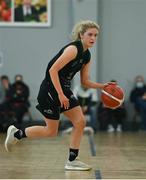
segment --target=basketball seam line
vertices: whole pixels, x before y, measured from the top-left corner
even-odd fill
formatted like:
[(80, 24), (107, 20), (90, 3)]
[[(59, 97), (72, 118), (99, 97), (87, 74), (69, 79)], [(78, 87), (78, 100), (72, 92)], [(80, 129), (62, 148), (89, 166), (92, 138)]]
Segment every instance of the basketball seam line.
[(121, 105), (124, 99), (124, 96), (123, 99), (120, 100), (112, 95), (103, 90), (102, 89), (102, 93), (103, 93), (107, 95), (113, 99), (117, 101), (118, 101)]

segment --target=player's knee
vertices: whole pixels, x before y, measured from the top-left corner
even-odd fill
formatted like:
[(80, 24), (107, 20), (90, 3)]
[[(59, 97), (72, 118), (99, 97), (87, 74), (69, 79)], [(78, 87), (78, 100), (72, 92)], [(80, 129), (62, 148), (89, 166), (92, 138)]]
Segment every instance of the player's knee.
[(78, 119), (74, 124), (74, 126), (75, 128), (84, 129), (84, 128), (86, 125), (86, 121), (84, 116), (82, 116), (79, 118)]

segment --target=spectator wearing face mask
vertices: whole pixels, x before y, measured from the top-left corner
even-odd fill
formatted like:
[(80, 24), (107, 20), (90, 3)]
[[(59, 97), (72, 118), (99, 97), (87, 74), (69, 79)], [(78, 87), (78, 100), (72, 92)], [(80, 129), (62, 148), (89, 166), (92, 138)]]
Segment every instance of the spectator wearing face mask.
[(146, 130), (146, 87), (145, 82), (143, 76), (139, 75), (137, 77), (136, 75), (135, 81), (135, 85), (130, 94), (130, 100), (134, 105), (134, 106), (136, 113), (140, 114), (141, 120), (141, 129)]
[(29, 106), (30, 108), (29, 98), (30, 90), (29, 92), (29, 87), (23, 80), (23, 76), (21, 74), (17, 74), (15, 77), (15, 81), (12, 85), (13, 95), (12, 101), (11, 103), (12, 109), (15, 113), (17, 121), (16, 127), (21, 127), (23, 122), (23, 118), (26, 112), (28, 112)]

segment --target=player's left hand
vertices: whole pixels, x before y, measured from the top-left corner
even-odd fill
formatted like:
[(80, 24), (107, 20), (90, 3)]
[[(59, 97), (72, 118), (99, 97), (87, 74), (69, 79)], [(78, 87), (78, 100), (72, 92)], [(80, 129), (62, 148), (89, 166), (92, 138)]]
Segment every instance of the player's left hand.
[(59, 98), (61, 105), (61, 107), (65, 107), (63, 108), (67, 109), (69, 108), (69, 99), (63, 94), (59, 94)]

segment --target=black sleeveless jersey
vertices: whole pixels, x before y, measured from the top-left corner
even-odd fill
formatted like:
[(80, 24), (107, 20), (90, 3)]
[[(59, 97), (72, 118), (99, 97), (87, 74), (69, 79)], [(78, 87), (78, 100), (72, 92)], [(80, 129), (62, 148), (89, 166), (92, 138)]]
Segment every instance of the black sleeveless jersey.
[(77, 72), (80, 71), (83, 65), (88, 63), (90, 61), (91, 55), (89, 50), (83, 51), (83, 46), (81, 42), (82, 41), (76, 41), (72, 42), (63, 47), (51, 61), (49, 63), (46, 72), (45, 80), (48, 82), (50, 82), (51, 78), (50, 77), (49, 70), (56, 61), (62, 54), (64, 52), (65, 48), (71, 45), (72, 45), (76, 46), (77, 50), (77, 54), (76, 57), (63, 67), (59, 72), (59, 77), (61, 85), (64, 86), (69, 87), (72, 79)]

